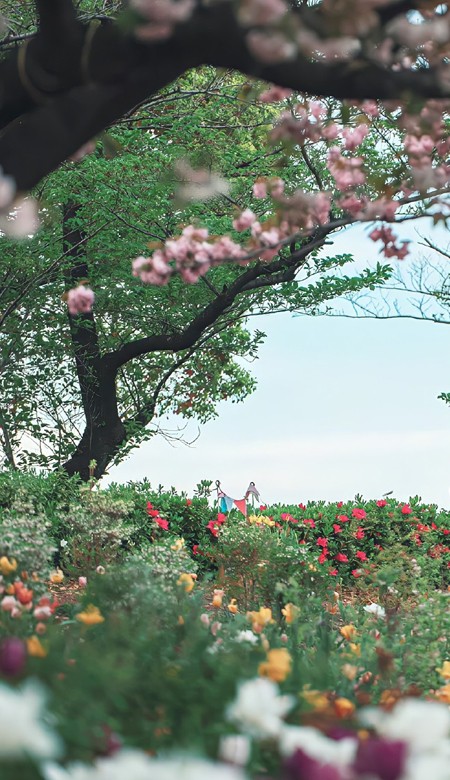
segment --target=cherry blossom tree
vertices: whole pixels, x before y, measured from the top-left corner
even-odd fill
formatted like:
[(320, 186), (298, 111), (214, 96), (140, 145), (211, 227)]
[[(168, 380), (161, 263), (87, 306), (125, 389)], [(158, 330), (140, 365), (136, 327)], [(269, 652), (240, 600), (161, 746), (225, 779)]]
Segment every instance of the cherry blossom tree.
[[(359, 221), (368, 222), (370, 239), (378, 243), (383, 258), (403, 260), (408, 254), (408, 244), (397, 239), (395, 223), (429, 213), (435, 222), (448, 220), (449, 141), (447, 112), (450, 93), (450, 16), (447, 6), (426, 0), (345, 0), (289, 3), (284, 0), (245, 0), (204, 3), (193, 0), (133, 0), (110, 18), (82, 17), (69, 0), (36, 0), (38, 30), (22, 37), (6, 32), (0, 68), (2, 95), (0, 105), (1, 229), (11, 233), (32, 233), (36, 221), (29, 198), (22, 198), (67, 159), (79, 160), (96, 149), (96, 137), (115, 122), (121, 121), (187, 70), (205, 65), (238, 70), (248, 79), (247, 95), (269, 104), (283, 101), (282, 110), (270, 133), (269, 146), (301, 161), (307, 186), (278, 170), (257, 174), (220, 233), (212, 232), (199, 211), (181, 229), (146, 247), (132, 261), (132, 273), (142, 284), (168, 288), (177, 276), (189, 285), (208, 278), (219, 266), (239, 269), (186, 327), (175, 335), (147, 334), (124, 345), (102, 364), (101, 378), (111, 389), (122, 366), (152, 351), (180, 351), (191, 348), (246, 292), (265, 291), (292, 281), (337, 230)], [(211, 196), (229, 197), (226, 182), (215, 173), (182, 160), (178, 164), (177, 196), (182, 202), (204, 201)], [(103, 413), (87, 421), (73, 469), (80, 471), (97, 450), (91, 447), (95, 428), (104, 468), (126, 435), (114, 406), (115, 434), (102, 444)], [(96, 290), (76, 274), (67, 299), (70, 318), (81, 325), (90, 317)], [(373, 170), (373, 159), (389, 150), (389, 165)]]

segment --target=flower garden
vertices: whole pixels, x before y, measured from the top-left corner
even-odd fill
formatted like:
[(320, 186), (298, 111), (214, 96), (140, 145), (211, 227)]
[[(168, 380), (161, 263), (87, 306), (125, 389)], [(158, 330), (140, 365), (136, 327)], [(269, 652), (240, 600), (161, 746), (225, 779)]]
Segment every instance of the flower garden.
[(0, 778), (7, 780), (244, 780), (450, 780), (450, 513), (422, 503), (419, 498), (304, 503), (253, 507), (246, 517), (236, 510), (223, 515), (208, 504), (202, 482), (195, 497), (154, 490), (147, 481), (100, 490), (60, 476), (1, 475), (0, 591)]

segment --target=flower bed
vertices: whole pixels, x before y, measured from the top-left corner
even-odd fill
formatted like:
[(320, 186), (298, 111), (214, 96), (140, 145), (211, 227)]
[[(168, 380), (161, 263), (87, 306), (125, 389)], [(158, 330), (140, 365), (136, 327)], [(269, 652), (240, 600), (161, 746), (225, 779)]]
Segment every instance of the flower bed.
[(450, 780), (450, 621), (448, 581), (447, 514), (417, 502), (381, 501), (260, 507), (248, 519), (237, 513), (218, 517), (202, 499), (156, 493), (138, 486), (91, 494), (65, 485), (63, 500), (45, 504), (41, 488), (28, 500), (35, 514), (47, 520), (34, 562), (32, 550), (20, 534), (21, 511), (12, 495), (5, 508), (7, 537), (0, 554), (1, 581), (0, 662), (0, 775), (3, 780), (163, 780), (170, 778), (233, 780), (262, 777), (292, 780)]

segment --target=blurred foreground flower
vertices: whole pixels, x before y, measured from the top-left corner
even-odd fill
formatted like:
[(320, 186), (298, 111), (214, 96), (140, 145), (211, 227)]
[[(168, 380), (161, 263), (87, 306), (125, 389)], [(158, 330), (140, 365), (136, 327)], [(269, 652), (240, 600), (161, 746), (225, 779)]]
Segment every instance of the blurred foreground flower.
[(59, 739), (45, 723), (44, 719), (45, 693), (40, 684), (32, 680), (28, 680), (21, 688), (13, 689), (0, 684), (0, 758), (15, 759), (23, 759), (29, 756), (38, 759), (48, 759), (57, 757), (61, 753)]
[(91, 766), (78, 763), (70, 765), (64, 768), (53, 763), (46, 763), (43, 768), (43, 775), (46, 780), (175, 780), (240, 780), (244, 780), (244, 774), (239, 768), (213, 762), (195, 757), (151, 758), (141, 751), (137, 750), (123, 750), (108, 758), (100, 758)]
[(275, 737), (280, 733), (282, 726), (282, 719), (292, 708), (295, 702), (294, 697), (287, 695), (283, 696), (279, 695), (278, 686), (270, 680), (262, 678), (258, 678), (242, 683), (238, 689), (236, 699), (227, 709), (227, 719), (237, 724), (245, 732), (252, 736), (263, 739), (267, 737)]

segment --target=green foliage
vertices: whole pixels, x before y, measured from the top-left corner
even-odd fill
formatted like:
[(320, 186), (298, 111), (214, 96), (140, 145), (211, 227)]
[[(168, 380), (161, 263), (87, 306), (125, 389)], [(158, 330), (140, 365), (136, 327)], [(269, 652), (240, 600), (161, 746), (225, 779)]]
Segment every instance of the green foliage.
[(13, 499), (9, 508), (3, 510), (0, 520), (0, 557), (4, 555), (20, 561), (21, 571), (25, 571), (30, 579), (35, 572), (41, 577), (47, 578), (53, 563), (53, 555), (56, 550), (55, 544), (51, 537), (51, 524), (42, 510), (36, 510), (32, 502), (22, 489)]
[(288, 529), (274, 534), (270, 527), (264, 524), (256, 524), (248, 525), (238, 513), (229, 516), (225, 524), (221, 527), (218, 537), (213, 544), (202, 545), (201, 552), (211, 557), (223, 572), (221, 583), (229, 595), (236, 598), (241, 610), (254, 609), (262, 603), (275, 609), (279, 606), (280, 594), (290, 578), (295, 576), (297, 582), (308, 575), (305, 569), (306, 548), (298, 545), (297, 536)]

